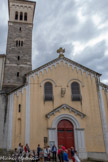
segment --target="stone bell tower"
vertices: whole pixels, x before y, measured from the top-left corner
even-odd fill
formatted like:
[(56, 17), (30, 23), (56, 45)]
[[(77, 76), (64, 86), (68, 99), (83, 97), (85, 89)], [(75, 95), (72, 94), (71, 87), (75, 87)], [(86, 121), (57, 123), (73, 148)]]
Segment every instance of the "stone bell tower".
[(30, 71), (32, 70), (32, 38), (33, 20), (34, 16), (35, 8), (36, 3), (31, 1), (21, 0), (8, 0), (9, 15), (8, 30), (7, 48), (6, 55), (5, 69), (4, 76), (4, 80), (3, 87), (7, 89), (11, 89), (16, 88), (24, 83), (24, 75)]

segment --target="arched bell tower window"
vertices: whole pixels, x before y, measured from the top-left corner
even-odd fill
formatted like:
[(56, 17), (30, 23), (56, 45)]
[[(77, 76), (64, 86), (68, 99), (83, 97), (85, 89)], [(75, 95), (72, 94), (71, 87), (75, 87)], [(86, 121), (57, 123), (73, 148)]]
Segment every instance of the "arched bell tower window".
[(79, 83), (75, 82), (74, 81), (71, 85), (71, 91), (72, 97), (72, 101), (81, 101), (82, 97), (81, 98), (80, 87)]
[(24, 21), (27, 21), (27, 13), (24, 13)]
[(47, 81), (44, 85), (44, 100), (47, 101), (52, 101), (53, 99), (53, 88), (52, 83), (48, 82)]
[(15, 14), (15, 20), (18, 20), (18, 11), (16, 11)]
[(19, 40), (19, 48), (21, 44), (21, 43)]
[(20, 12), (20, 20), (23, 20), (23, 12)]
[(18, 45), (18, 39), (16, 42), (16, 48)]
[(22, 40), (16, 40), (16, 47), (22, 47), (24, 44)]

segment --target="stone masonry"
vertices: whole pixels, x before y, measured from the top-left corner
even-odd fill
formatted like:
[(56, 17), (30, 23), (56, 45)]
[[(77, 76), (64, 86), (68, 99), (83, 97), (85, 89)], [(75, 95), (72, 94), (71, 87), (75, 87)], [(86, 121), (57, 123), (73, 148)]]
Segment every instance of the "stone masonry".
[[(8, 130), (8, 124), (9, 118), (8, 120), (9, 115), (8, 104), (8, 92), (13, 90), (13, 89), (18, 87), (24, 84), (24, 75), (32, 70), (32, 38), (33, 20), (35, 9), (35, 7), (36, 3), (31, 1), (19, 0), (8, 0), (9, 13), (8, 32), (7, 45), (6, 56), (4, 55), (0, 55), (0, 148), (7, 148), (7, 144)], [(16, 12), (18, 13), (18, 17), (17, 19), (15, 18), (16, 14)], [(26, 13), (26, 20), (25, 22), (24, 15)], [(20, 16), (22, 12), (22, 21), (20, 17)], [(21, 45), (22, 41), (24, 43)], [(20, 44), (19, 46), (19, 42), (20, 40)]]
[[(4, 80), (3, 86), (6, 90), (8, 86), (11, 89), (16, 88), (24, 84), (24, 75), (32, 70), (32, 37), (33, 19), (34, 11), (35, 7), (35, 3), (26, 1), (19, 1), (9, 0), (9, 13), (8, 32), (7, 46), (6, 59), (5, 67)], [(24, 21), (24, 14), (27, 13), (27, 21)], [(15, 16), (16, 12), (18, 12), (18, 18), (16, 21)], [(20, 20), (20, 16), (22, 12), (23, 13), (22, 20)], [(20, 44), (19, 46), (19, 42), (20, 40)]]

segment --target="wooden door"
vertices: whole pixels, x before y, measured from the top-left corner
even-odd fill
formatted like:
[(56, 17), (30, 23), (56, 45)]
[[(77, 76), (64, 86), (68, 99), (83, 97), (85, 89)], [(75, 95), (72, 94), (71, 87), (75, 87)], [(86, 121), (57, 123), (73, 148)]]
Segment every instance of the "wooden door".
[(61, 145), (65, 146), (66, 149), (68, 149), (68, 153), (69, 157), (71, 157), (70, 148), (73, 147), (74, 147), (74, 129), (73, 125), (70, 121), (66, 120), (61, 120), (58, 124), (57, 132), (58, 134), (58, 146)]

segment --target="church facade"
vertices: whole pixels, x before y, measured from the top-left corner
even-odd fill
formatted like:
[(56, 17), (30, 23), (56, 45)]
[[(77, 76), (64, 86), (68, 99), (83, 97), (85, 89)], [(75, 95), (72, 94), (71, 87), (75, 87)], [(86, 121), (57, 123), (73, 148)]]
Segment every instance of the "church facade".
[[(2, 55), (0, 57), (0, 66), (2, 67), (0, 73), (0, 82), (1, 86), (0, 95), (0, 101), (1, 105), (0, 110), (0, 126), (2, 131), (0, 134), (0, 148), (14, 149), (21, 142), (24, 146), (27, 142), (31, 149), (35, 149), (39, 143), (43, 148), (46, 144), (52, 146), (54, 143), (57, 147), (60, 145), (64, 145), (68, 150), (73, 146), (78, 152), (80, 158), (83, 159), (92, 158), (104, 160), (108, 161), (108, 86), (100, 82), (101, 73), (100, 74), (69, 59), (64, 56), (64, 51), (61, 47), (57, 52), (59, 53), (59, 57), (34, 70), (31, 70), (32, 42), (32, 35), (33, 19), (35, 7), (35, 3), (23, 0), (9, 0), (9, 11), (10, 15), (9, 20), (9, 27), (7, 49), (6, 57)], [(13, 35), (11, 31), (15, 31)], [(29, 37), (27, 34), (29, 31)]]

